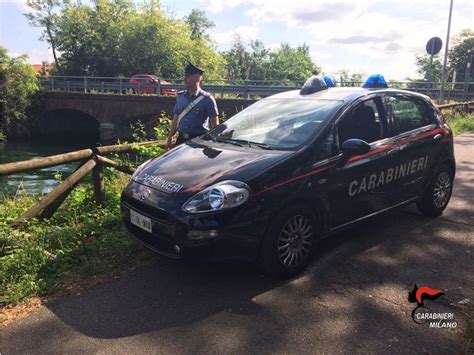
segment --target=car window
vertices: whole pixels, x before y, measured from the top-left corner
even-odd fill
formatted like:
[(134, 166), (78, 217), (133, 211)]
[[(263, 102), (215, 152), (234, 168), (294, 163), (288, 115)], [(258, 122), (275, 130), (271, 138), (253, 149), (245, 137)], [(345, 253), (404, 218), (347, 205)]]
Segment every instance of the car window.
[(280, 98), (266, 98), (250, 106), (216, 128), (213, 132), (216, 138), (248, 141), (265, 144), (277, 149), (295, 149), (303, 144), (315, 134), (323, 125), (339, 108), (344, 102), (333, 100), (296, 99)]
[(404, 133), (433, 123), (432, 112), (426, 104), (419, 100), (405, 97), (400, 97), (390, 96), (386, 98), (391, 107), (391, 111), (397, 128), (398, 133)]
[(360, 139), (370, 143), (379, 140), (383, 137), (383, 126), (381, 120), (381, 116), (374, 98), (365, 101), (354, 108), (340, 121), (338, 125), (339, 144), (340, 148), (344, 142), (349, 139)]

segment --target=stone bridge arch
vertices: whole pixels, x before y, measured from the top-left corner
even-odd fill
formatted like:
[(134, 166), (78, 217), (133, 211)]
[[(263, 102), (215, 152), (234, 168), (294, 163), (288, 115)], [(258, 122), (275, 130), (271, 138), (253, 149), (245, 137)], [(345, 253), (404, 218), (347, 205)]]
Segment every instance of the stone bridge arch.
[[(43, 114), (60, 111), (65, 112), (80, 112), (90, 122), (89, 118), (95, 119), (98, 123), (100, 142), (113, 142), (119, 139), (127, 140), (131, 138), (132, 131), (129, 124), (135, 123), (139, 120), (145, 124), (145, 128), (149, 136), (153, 137), (153, 129), (159, 121), (159, 117), (163, 112), (171, 117), (176, 99), (177, 98), (164, 96), (148, 95), (94, 94), (70, 92), (52, 92), (44, 94), (42, 110)], [(216, 99), (220, 114), (224, 113), (227, 118), (251, 104), (256, 100), (226, 99)]]
[(56, 109), (43, 112), (38, 121), (38, 135), (44, 138), (46, 137), (59, 142), (68, 142), (73, 141), (90, 142), (91, 144), (95, 144), (101, 140), (100, 127), (100, 122), (91, 115), (76, 109), (66, 108)]

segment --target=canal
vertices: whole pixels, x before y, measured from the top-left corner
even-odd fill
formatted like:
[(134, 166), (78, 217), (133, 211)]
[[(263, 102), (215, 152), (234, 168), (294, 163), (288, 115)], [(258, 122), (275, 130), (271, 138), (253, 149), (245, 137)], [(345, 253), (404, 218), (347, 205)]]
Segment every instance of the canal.
[[(0, 200), (5, 196), (10, 196), (21, 193), (36, 194), (45, 194), (59, 184), (55, 177), (58, 173), (66, 178), (77, 166), (79, 162), (75, 162), (34, 171), (4, 176), (0, 176)], [(64, 141), (40, 139), (28, 141), (0, 143), (0, 164), (18, 161), (34, 159), (67, 152), (94, 146), (93, 142), (87, 140), (81, 141), (76, 140)]]

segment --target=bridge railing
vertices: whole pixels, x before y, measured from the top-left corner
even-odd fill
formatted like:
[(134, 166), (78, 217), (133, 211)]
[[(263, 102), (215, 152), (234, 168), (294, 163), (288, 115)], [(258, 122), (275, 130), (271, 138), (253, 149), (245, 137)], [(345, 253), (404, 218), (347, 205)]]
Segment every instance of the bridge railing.
[[(147, 95), (175, 95), (177, 91), (184, 89), (184, 85), (181, 79), (167, 79), (154, 83), (130, 83), (131, 78), (101, 77), (61, 76), (51, 76), (41, 80), (44, 89), (50, 91), (117, 94), (122, 95), (128, 94)], [(237, 81), (225, 80), (205, 80), (202, 85), (206, 90), (222, 98), (230, 95), (244, 98), (257, 97), (264, 97), (289, 90), (300, 89), (304, 81), (251, 80)], [(388, 84), (393, 88), (406, 89), (427, 95), (434, 99), (438, 99), (441, 86), (440, 82), (408, 81), (393, 81)], [(467, 83), (445, 83), (445, 100), (465, 100), (474, 99), (474, 92), (469, 92), (469, 88), (474, 86), (474, 82)], [(335, 81), (336, 86), (360, 87), (364, 83), (359, 81)], [(162, 81), (170, 82), (168, 84), (162, 83)]]

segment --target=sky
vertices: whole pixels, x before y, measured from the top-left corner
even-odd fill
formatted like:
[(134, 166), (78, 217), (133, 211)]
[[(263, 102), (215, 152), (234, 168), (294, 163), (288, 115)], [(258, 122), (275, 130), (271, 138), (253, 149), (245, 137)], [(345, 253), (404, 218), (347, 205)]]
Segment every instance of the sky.
[[(425, 54), (426, 41), (435, 36), (442, 38), (443, 44), (441, 52), (443, 56), (447, 31), (450, 0), (321, 0), (162, 0), (161, 2), (166, 11), (176, 17), (181, 18), (189, 14), (194, 7), (206, 12), (207, 17), (215, 23), (215, 27), (208, 31), (219, 50), (229, 50), (237, 34), (243, 41), (260, 40), (266, 47), (277, 48), (282, 42), (287, 43), (294, 47), (303, 43), (309, 44), (312, 60), (320, 66), (325, 74), (333, 75), (343, 69), (362, 74), (380, 73), (391, 79), (402, 80), (408, 77), (416, 77), (415, 59), (417, 54)], [(25, 0), (0, 0), (0, 45), (7, 48), (11, 56), (28, 54), (31, 63), (38, 64), (44, 61), (52, 62), (52, 54), (46, 42), (40, 40), (41, 29), (30, 26), (27, 20), (22, 14), (30, 11)], [(454, 0), (451, 30), (451, 38), (464, 29), (474, 29), (474, 0)]]

